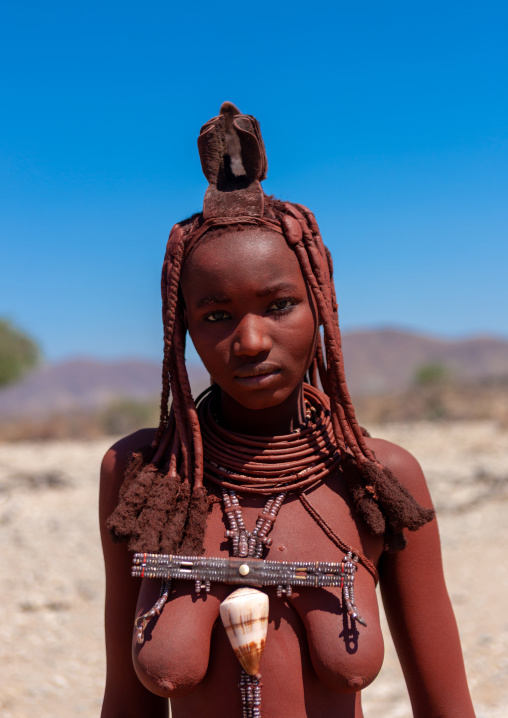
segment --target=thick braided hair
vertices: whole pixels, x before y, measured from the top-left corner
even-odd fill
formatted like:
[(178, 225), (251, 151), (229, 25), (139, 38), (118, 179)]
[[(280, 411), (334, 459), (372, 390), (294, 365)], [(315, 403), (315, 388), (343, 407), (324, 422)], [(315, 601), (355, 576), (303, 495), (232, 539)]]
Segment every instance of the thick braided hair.
[[(250, 132), (248, 150), (242, 156), (243, 166), (255, 165), (256, 181), (244, 182), (245, 172), (234, 179), (236, 192), (220, 193), (222, 165), (213, 184), (210, 175), (209, 147), (199, 146), (203, 167), (210, 182), (205, 198), (204, 211), (174, 226), (168, 239), (161, 279), (164, 349), (160, 421), (152, 444), (134, 453), (127, 468), (117, 507), (107, 521), (114, 541), (127, 541), (131, 551), (189, 554), (202, 554), (209, 502), (207, 487), (203, 484), (203, 446), (198, 417), (185, 364), (185, 325), (180, 280), (183, 264), (199, 240), (208, 233), (235, 231), (250, 225), (278, 231), (296, 254), (303, 276), (314, 297), (323, 331), (308, 372), (309, 383), (318, 388), (318, 380), (329, 398), (332, 425), (337, 449), (341, 456), (341, 472), (347, 482), (357, 511), (373, 534), (384, 536), (386, 550), (399, 550), (405, 546), (404, 529), (415, 530), (433, 518), (433, 511), (420, 506), (389, 470), (381, 465), (367, 445), (356, 417), (346, 383), (331, 256), (323, 242), (314, 215), (302, 205), (279, 201), (263, 194), (258, 180), (266, 175), (266, 161), (258, 124), (249, 116), (239, 116), (255, 123), (257, 145), (253, 145)], [(202, 130), (200, 137), (216, 128), (210, 122)], [(214, 136), (212, 148), (217, 156), (217, 140)], [(253, 150), (262, 150), (261, 161)], [(227, 118), (224, 136), (228, 140)], [(237, 125), (244, 133), (246, 125)], [(231, 158), (221, 149), (232, 166)]]

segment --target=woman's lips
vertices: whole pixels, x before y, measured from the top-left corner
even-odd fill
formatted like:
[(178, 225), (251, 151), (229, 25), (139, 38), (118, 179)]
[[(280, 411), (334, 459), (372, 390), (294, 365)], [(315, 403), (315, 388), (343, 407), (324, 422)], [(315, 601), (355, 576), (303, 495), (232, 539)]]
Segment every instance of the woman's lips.
[(234, 378), (240, 383), (248, 385), (257, 385), (269, 382), (273, 377), (280, 373), (281, 370), (279, 366), (269, 363), (263, 363), (255, 366), (246, 366), (236, 371)]

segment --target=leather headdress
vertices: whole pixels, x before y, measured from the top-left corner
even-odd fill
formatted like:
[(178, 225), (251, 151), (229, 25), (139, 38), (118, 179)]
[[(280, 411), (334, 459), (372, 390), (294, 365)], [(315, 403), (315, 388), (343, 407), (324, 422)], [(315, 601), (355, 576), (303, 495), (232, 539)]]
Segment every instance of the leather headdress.
[(267, 159), (258, 121), (251, 115), (242, 115), (236, 106), (227, 101), (221, 105), (220, 114), (207, 122), (201, 129), (198, 141), (198, 146), (203, 172), (209, 183), (204, 199), (203, 210), (204, 221), (218, 218), (248, 217), (262, 218), (264, 211), (264, 194), (260, 182), (266, 178), (267, 170)]

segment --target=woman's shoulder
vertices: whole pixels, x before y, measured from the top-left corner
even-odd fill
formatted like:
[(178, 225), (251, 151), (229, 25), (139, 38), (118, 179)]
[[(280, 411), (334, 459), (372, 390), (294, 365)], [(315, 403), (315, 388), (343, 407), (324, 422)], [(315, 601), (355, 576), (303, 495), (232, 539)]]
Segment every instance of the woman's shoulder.
[(418, 461), (409, 451), (398, 445), (384, 439), (370, 437), (366, 437), (365, 441), (367, 445), (374, 453), (379, 463), (388, 468), (400, 482), (411, 494), (417, 501), (424, 502), (424, 506), (429, 506), (430, 496), (426, 480), (422, 469)]
[(101, 468), (100, 491), (100, 500), (101, 506), (105, 506), (111, 510), (116, 505), (120, 488), (123, 482), (127, 465), (133, 453), (145, 447), (150, 445), (155, 435), (156, 429), (150, 428), (139, 430), (115, 442), (108, 450), (102, 459)]
[(114, 475), (120, 468), (122, 475), (132, 454), (142, 448), (150, 445), (155, 435), (156, 429), (152, 428), (141, 429), (131, 434), (116, 441), (107, 451), (102, 460), (102, 466), (108, 475)]

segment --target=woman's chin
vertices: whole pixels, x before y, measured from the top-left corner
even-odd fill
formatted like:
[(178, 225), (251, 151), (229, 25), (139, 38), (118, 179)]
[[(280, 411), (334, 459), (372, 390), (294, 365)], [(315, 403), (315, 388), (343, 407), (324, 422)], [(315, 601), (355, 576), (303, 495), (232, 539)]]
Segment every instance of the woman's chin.
[(276, 386), (276, 381), (268, 380), (263, 377), (259, 382), (239, 383), (234, 387), (226, 389), (222, 389), (223, 398), (222, 405), (227, 404), (228, 400), (232, 400), (237, 406), (253, 412), (260, 412), (264, 410), (269, 410), (282, 405), (287, 401), (293, 399), (295, 392), (299, 387), (284, 387)]

